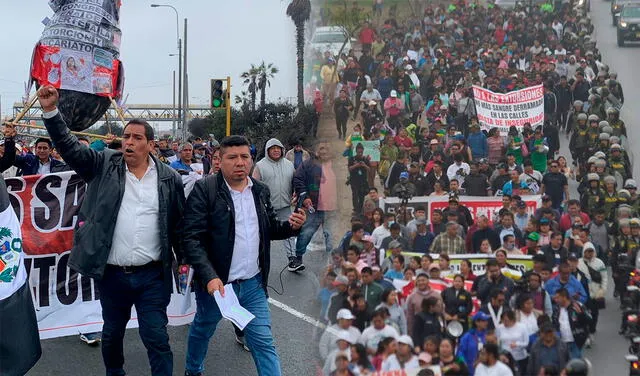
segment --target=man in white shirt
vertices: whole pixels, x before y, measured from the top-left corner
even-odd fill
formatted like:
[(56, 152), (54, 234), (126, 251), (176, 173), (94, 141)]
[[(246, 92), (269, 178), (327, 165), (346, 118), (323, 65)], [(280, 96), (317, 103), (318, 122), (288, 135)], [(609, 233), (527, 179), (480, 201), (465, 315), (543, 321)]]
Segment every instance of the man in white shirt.
[(450, 181), (456, 179), (462, 187), (465, 177), (470, 173), (470, 165), (463, 161), (463, 158), (461, 154), (456, 154), (454, 157), (454, 163), (448, 167), (447, 172), (447, 176)]
[(270, 241), (286, 239), (296, 235), (307, 218), (302, 209), (290, 215), (287, 221), (279, 221), (271, 203), (269, 187), (250, 177), (252, 161), (248, 140), (242, 136), (228, 136), (220, 142), (221, 165), (219, 173), (198, 181), (190, 195), (185, 211), (182, 239), (187, 260), (194, 268), (197, 281), (196, 289), (197, 311), (189, 332), (186, 359), (186, 376), (202, 375), (209, 342), (218, 323), (223, 318), (213, 295), (217, 291), (222, 297), (232, 289), (241, 305), (255, 316), (244, 329), (246, 343), (252, 354), (259, 375), (281, 376), (280, 361), (273, 342), (270, 314), (266, 291), (270, 266)]
[(475, 369), (474, 376), (513, 376), (512, 372), (508, 366), (499, 360), (499, 349), (498, 345), (491, 343), (486, 343), (483, 347), (479, 354), (479, 362)]
[(95, 151), (82, 144), (70, 132), (57, 108), (58, 92), (53, 86), (43, 86), (38, 91), (45, 126), (62, 157), (87, 184), (84, 200), (77, 219), (74, 237), (74, 245), (68, 263), (71, 269), (95, 280), (99, 287), (103, 321), (102, 352), (107, 375), (124, 375), (123, 339), (127, 323), (130, 319), (132, 305), (136, 307), (140, 336), (146, 347), (153, 376), (173, 375), (173, 359), (166, 327), (168, 321), (166, 311), (174, 284), (172, 265), (174, 259), (183, 264), (180, 242), (182, 209), (184, 204), (184, 193), (179, 175), (150, 154), (154, 147), (154, 130), (146, 121), (132, 120), (125, 126), (123, 134), (123, 152), (113, 150)]

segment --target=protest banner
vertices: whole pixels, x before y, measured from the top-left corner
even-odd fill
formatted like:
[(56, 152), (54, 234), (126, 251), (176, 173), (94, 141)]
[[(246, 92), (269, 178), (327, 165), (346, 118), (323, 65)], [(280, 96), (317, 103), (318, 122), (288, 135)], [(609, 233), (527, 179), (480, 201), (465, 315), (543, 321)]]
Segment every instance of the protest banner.
[[(31, 285), (41, 339), (72, 335), (76, 335), (80, 332), (93, 332), (102, 330), (102, 317), (97, 286), (92, 279), (82, 276), (68, 268), (67, 264), (73, 243), (73, 231), (77, 218), (77, 214), (82, 203), (86, 185), (74, 171), (54, 174), (9, 178), (5, 180), (11, 203), (21, 224), (26, 271)], [(195, 300), (192, 294), (185, 296), (177, 293), (177, 281), (167, 311), (170, 325), (183, 325), (191, 322), (195, 313)], [(137, 327), (137, 314), (134, 307), (128, 327)]]
[[(497, 221), (497, 213), (502, 206), (502, 197), (498, 196), (481, 197), (479, 196), (459, 196), (459, 205), (466, 207), (471, 213), (474, 219), (481, 215), (487, 216), (491, 222)], [(411, 216), (416, 207), (425, 206), (427, 210), (427, 219), (430, 219), (434, 210), (438, 209), (443, 210), (448, 206), (448, 196), (416, 196), (409, 200), (406, 207), (407, 211), (407, 218), (411, 219)], [(379, 206), (383, 211), (388, 212), (395, 213), (401, 205), (401, 200), (394, 197), (380, 199)], [(527, 207), (527, 212), (532, 216), (541, 203), (541, 197), (538, 195), (527, 195), (521, 196)]]
[(380, 142), (378, 141), (359, 141), (355, 143), (358, 144), (362, 144), (364, 148), (363, 155), (365, 156), (369, 156), (371, 162), (379, 162), (380, 160)]
[(520, 130), (525, 123), (530, 123), (534, 128), (538, 125), (542, 125), (544, 121), (544, 92), (542, 84), (507, 93), (496, 93), (484, 88), (477, 86), (473, 86), (474, 99), (479, 122), (483, 130), (488, 130), (492, 128), (496, 128), (500, 129), (501, 134), (506, 135), (510, 126), (514, 126)]

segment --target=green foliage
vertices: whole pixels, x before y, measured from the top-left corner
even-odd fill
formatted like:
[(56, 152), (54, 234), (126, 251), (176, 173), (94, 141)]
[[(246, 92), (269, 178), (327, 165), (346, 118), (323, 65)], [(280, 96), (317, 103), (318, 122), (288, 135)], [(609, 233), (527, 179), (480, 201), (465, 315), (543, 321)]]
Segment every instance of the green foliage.
[(12, 235), (12, 233), (10, 229), (5, 227), (0, 227), (0, 239), (7, 237), (11, 237)]
[[(251, 111), (246, 107), (240, 110), (232, 108), (231, 126), (232, 134), (238, 134), (247, 136), (257, 148), (259, 157), (264, 154), (264, 146), (267, 140), (274, 137), (279, 139), (288, 147), (301, 138), (304, 144), (310, 144), (314, 141), (308, 136), (311, 131), (311, 127), (317, 120), (315, 110), (312, 105), (304, 107), (300, 112), (297, 106), (286, 103), (267, 103), (256, 111)], [(194, 136), (206, 137), (209, 133), (213, 133), (217, 139), (223, 138), (226, 131), (226, 111), (215, 111), (212, 115), (205, 118), (191, 120), (189, 124), (189, 129)]]

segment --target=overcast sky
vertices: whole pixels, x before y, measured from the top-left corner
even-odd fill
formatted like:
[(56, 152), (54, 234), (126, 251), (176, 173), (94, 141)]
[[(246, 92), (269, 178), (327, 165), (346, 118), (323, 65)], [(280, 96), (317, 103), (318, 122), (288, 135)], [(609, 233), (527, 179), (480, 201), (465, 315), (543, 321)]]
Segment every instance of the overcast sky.
[[(294, 97), (296, 83), (294, 25), (286, 15), (287, 0), (122, 0), (120, 27), (122, 31), (121, 59), (126, 71), (125, 93), (129, 94), (128, 103), (172, 104), (172, 70), (178, 70), (177, 58), (168, 55), (177, 52), (175, 14), (171, 8), (149, 8), (152, 3), (169, 4), (175, 6), (180, 15), (180, 33), (182, 37), (184, 26), (182, 19), (188, 18), (188, 62), (190, 103), (209, 103), (209, 79), (230, 76), (234, 80), (232, 96), (240, 92), (242, 83), (238, 76), (250, 67), (250, 63), (271, 62), (281, 69), (268, 92), (268, 98)], [(3, 115), (10, 114), (13, 103), (19, 100), (24, 93), (24, 83), (28, 78), (32, 50), (43, 30), (42, 20), (53, 14), (46, 0), (30, 0), (16, 1), (2, 0), (0, 4), (0, 38), (3, 48), (0, 64), (0, 91)]]

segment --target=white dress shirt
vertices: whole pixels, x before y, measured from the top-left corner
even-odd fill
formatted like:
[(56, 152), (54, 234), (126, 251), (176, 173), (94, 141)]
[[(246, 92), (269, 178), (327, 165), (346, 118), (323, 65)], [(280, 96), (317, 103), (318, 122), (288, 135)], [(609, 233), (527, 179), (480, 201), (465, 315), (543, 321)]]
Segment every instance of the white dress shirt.
[(43, 164), (38, 158), (38, 174), (41, 175), (48, 174), (52, 171), (50, 171), (51, 162), (50, 160)]
[(123, 266), (139, 266), (161, 259), (161, 246), (159, 228), (159, 211), (158, 178), (157, 168), (153, 159), (149, 157), (149, 166), (143, 177), (139, 180), (126, 166), (125, 179), (125, 190), (119, 210), (113, 236), (111, 251), (107, 260), (108, 264)]
[(559, 321), (559, 325), (562, 341), (566, 343), (574, 342), (574, 338), (572, 332), (570, 324), (568, 312), (566, 308), (560, 308)]
[(260, 241), (259, 225), (255, 203), (252, 190), (253, 183), (251, 179), (247, 177), (248, 183), (242, 192), (234, 190), (225, 180), (233, 201), (235, 212), (235, 236), (233, 252), (228, 280), (230, 282), (237, 280), (249, 279), (257, 275), (260, 271), (258, 262)]

